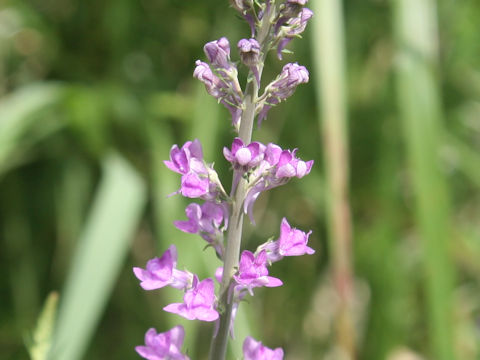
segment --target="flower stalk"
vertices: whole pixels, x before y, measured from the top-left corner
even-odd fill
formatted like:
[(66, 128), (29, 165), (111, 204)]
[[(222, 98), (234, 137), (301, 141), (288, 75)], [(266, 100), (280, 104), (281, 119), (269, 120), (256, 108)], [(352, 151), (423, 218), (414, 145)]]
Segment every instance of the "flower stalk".
[[(209, 63), (197, 60), (194, 77), (203, 82), (208, 93), (229, 110), (234, 128), (238, 133), (230, 149), (224, 148), (224, 157), (232, 164), (233, 176), (230, 196), (227, 195), (213, 166), (204, 160), (201, 144), (198, 140), (188, 141), (181, 147), (174, 145), (165, 164), (171, 170), (181, 175), (181, 187), (176, 193), (189, 198), (203, 200), (204, 204), (191, 203), (185, 210), (188, 220), (173, 222), (179, 230), (201, 236), (223, 262), (223, 267), (217, 269), (215, 277), (220, 284), (219, 295), (215, 297), (214, 282), (211, 278), (200, 280), (197, 275), (176, 269), (177, 254), (174, 245), (161, 257), (150, 260), (145, 269), (135, 268), (134, 272), (146, 291), (168, 286), (184, 291), (183, 303), (176, 303), (165, 306), (164, 310), (192, 320), (216, 322), (210, 349), (210, 360), (225, 360), (229, 335), (233, 336), (234, 321), (241, 300), (248, 295), (253, 296), (255, 287), (277, 287), (283, 285), (283, 281), (269, 275), (268, 267), (286, 256), (299, 256), (316, 252), (307, 245), (309, 234), (291, 227), (284, 217), (282, 221), (279, 239), (259, 245), (255, 252), (244, 250), (240, 255), (244, 215), (248, 213), (250, 220), (254, 225), (253, 206), (261, 192), (286, 184), (293, 177), (301, 178), (310, 172), (314, 160), (304, 161), (296, 157), (297, 150), (284, 150), (273, 142), (266, 145), (256, 142), (251, 142), (255, 119), (258, 115), (258, 126), (266, 117), (269, 110), (292, 95), (299, 84), (308, 82), (309, 76), (307, 69), (296, 63), (286, 64), (276, 79), (266, 86), (260, 97), (261, 79), (266, 54), (276, 47), (279, 60), (285, 46), (303, 31), (313, 12), (304, 7), (308, 0), (267, 0), (256, 2), (249, 0), (232, 0), (233, 7), (241, 13), (252, 29), (252, 38), (240, 40), (237, 45), (241, 61), (249, 70), (245, 93), (238, 84), (236, 64), (230, 60), (230, 43), (225, 37), (207, 43), (203, 48)], [(183, 337), (183, 327), (158, 334), (152, 328), (145, 338), (146, 346), (137, 347), (137, 352), (146, 359), (177, 359), (188, 360), (187, 356), (180, 353)], [(247, 337), (243, 346), (244, 360), (283, 359), (283, 350), (279, 348), (273, 350), (263, 346), (260, 341)]]

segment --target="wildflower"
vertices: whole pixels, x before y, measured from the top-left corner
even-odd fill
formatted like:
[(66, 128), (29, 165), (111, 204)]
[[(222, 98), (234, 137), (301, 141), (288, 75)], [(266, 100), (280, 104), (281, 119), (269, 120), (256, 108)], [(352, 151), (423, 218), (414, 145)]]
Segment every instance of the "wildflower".
[(283, 67), (282, 72), (278, 75), (276, 79), (267, 86), (264, 93), (260, 99), (260, 105), (258, 108), (258, 125), (260, 126), (261, 122), (266, 116), (270, 108), (291, 96), (294, 92), (297, 86), (303, 83), (307, 83), (309, 80), (309, 74), (306, 68), (296, 63), (288, 63)]
[(256, 340), (249, 336), (245, 340), (243, 344), (243, 350), (244, 360), (283, 360), (283, 356), (284, 354), (282, 348), (277, 348), (273, 350), (269, 348), (264, 346), (261, 342)]
[(177, 251), (175, 245), (171, 245), (160, 258), (155, 258), (148, 261), (145, 269), (137, 267), (132, 268), (135, 275), (141, 282), (140, 284), (143, 289), (150, 290), (159, 289), (166, 286), (171, 286), (178, 289), (185, 289), (191, 285), (193, 278), (193, 274), (176, 269), (177, 255)]
[(182, 354), (180, 350), (183, 344), (185, 332), (182, 326), (179, 325), (166, 332), (157, 334), (156, 330), (154, 328), (150, 328), (145, 335), (145, 346), (136, 346), (135, 349), (139, 355), (148, 360), (189, 360), (188, 356)]
[(253, 142), (246, 146), (240, 138), (235, 138), (233, 142), (230, 150), (227, 148), (225, 146), (223, 152), (226, 159), (231, 162), (235, 169), (243, 168), (246, 172), (250, 168), (257, 166), (263, 159), (266, 146), (258, 142)]
[[(201, 237), (214, 247), (220, 257), (223, 257), (223, 231), (226, 230), (228, 222), (228, 208), (223, 204), (219, 204), (208, 201), (201, 205), (201, 206), (195, 203), (189, 204), (185, 210), (188, 220), (186, 221), (175, 221), (174, 224), (178, 229), (185, 232), (194, 234), (198, 233)], [(223, 227), (220, 226), (224, 223)]]
[(216, 68), (228, 70), (233, 66), (230, 61), (230, 48), (228, 39), (224, 37), (217, 40), (209, 42), (204, 46), (204, 51), (211, 64), (215, 66)]
[(247, 289), (252, 296), (253, 294), (253, 288), (265, 286), (268, 287), (277, 287), (283, 284), (281, 280), (274, 277), (268, 276), (267, 261), (267, 255), (265, 251), (262, 251), (255, 256), (252, 252), (246, 250), (242, 252), (239, 265), (238, 275), (233, 275), (237, 285), (234, 287), (237, 292), (243, 289)]
[(313, 160), (307, 161), (306, 162), (296, 157), (297, 150), (282, 150), (278, 145), (272, 144), (267, 144), (264, 154), (264, 160), (251, 172), (249, 187), (244, 203), (244, 212), (249, 215), (251, 222), (254, 223), (253, 214), (253, 205), (261, 192), (286, 184), (290, 178), (294, 177), (301, 178), (310, 173), (313, 164)]
[(175, 313), (189, 320), (193, 320), (196, 319), (204, 321), (215, 321), (219, 316), (218, 312), (214, 309), (215, 298), (214, 291), (214, 284), (212, 279), (208, 278), (200, 282), (199, 281), (197, 276), (195, 274), (193, 281), (192, 288), (186, 291), (183, 299), (184, 303), (176, 303), (170, 304), (162, 309), (168, 312)]
[(201, 144), (199, 140), (195, 139), (194, 141), (187, 141), (180, 150), (177, 144), (173, 145), (170, 151), (170, 160), (163, 161), (169, 169), (182, 175), (188, 173), (190, 170), (190, 163), (191, 159), (196, 159), (199, 161), (203, 161), (203, 153)]
[(308, 239), (312, 231), (306, 233), (290, 226), (286, 218), (283, 218), (280, 229), (280, 236), (277, 241), (269, 242), (261, 246), (257, 250), (257, 252), (265, 250), (267, 254), (268, 261), (273, 262), (279, 261), (285, 256), (299, 256), (307, 254), (310, 255), (315, 253), (315, 250), (307, 246)]
[(295, 37), (299, 36), (305, 29), (308, 22), (313, 15), (313, 13), (310, 9), (306, 8), (302, 8), (299, 12), (297, 16), (291, 18), (283, 25), (279, 36), (280, 40), (277, 47), (277, 56), (281, 61), (282, 57), (282, 51), (291, 40)]
[(253, 73), (257, 82), (258, 86), (260, 86), (260, 76), (258, 67), (261, 59), (260, 56), (260, 46), (256, 39), (250, 38), (252, 39), (241, 39), (237, 45), (239, 52), (241, 60)]

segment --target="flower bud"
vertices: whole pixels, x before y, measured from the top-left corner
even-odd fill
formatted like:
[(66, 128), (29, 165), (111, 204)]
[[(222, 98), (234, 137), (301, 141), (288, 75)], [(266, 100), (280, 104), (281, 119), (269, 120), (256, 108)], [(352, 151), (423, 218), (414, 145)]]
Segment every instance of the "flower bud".
[(230, 60), (230, 48), (228, 39), (225, 37), (223, 37), (218, 40), (212, 41), (207, 43), (204, 47), (204, 51), (211, 64), (218, 68), (229, 69), (232, 67)]
[(238, 42), (237, 46), (239, 51), (241, 60), (246, 66), (250, 67), (258, 65), (259, 60), (260, 56), (260, 46), (256, 39), (242, 39)]

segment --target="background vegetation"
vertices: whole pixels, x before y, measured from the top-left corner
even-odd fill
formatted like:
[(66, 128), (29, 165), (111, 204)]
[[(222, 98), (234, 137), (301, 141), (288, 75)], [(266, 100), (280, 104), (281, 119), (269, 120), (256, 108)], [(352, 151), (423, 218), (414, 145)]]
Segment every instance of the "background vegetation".
[[(143, 292), (130, 269), (163, 252), (171, 242), (179, 247), (179, 264), (205, 276), (217, 265), (212, 251), (201, 252), (203, 245), (195, 236), (181, 233), (172, 226), (172, 220), (183, 219), (186, 202), (181, 197), (165, 197), (177, 189), (179, 178), (162, 165), (172, 145), (195, 137), (203, 141), (206, 160), (213, 161), (225, 185), (230, 184), (229, 170), (221, 151), (233, 138), (227, 111), (215, 103), (192, 77), (195, 59), (204, 59), (203, 44), (224, 35), (234, 44), (249, 33), (246, 25), (236, 16), (226, 0), (183, 1), (165, 0), (4, 0), (0, 6), (0, 286), (0, 358), (25, 359), (44, 359), (45, 346), (54, 341), (51, 359), (139, 359), (133, 348), (142, 343), (145, 331), (151, 326), (163, 331), (180, 321), (177, 316), (160, 311), (165, 304), (180, 297), (175, 291)], [(299, 147), (299, 155), (316, 163), (310, 176), (263, 195), (256, 204), (257, 227), (248, 226), (244, 245), (252, 248), (271, 236), (277, 236), (282, 216), (301, 229), (313, 229), (310, 245), (317, 250), (315, 256), (287, 259), (274, 265), (271, 273), (285, 281), (284, 288), (259, 291), (240, 311), (231, 358), (235, 358), (245, 334), (250, 333), (271, 347), (283, 346), (289, 359), (342, 359), (342, 326), (336, 326), (339, 300), (331, 273), (336, 238), (328, 239), (328, 169), (323, 130), (329, 90), (334, 92), (338, 84), (319, 75), (326, 72), (321, 57), (340, 64), (339, 80), (346, 88), (340, 105), (348, 120), (341, 136), (348, 140), (348, 166), (352, 229), (354, 296), (349, 303), (359, 359), (480, 359), (480, 45), (478, 27), (480, 4), (475, 0), (384, 0), (344, 1), (340, 18), (328, 13), (327, 0), (309, 0), (317, 12), (302, 41), (294, 41), (290, 47), (296, 53), (279, 62), (271, 55), (264, 78), (273, 78), (291, 58), (310, 68), (311, 83), (298, 89), (292, 99), (272, 110), (255, 137), (261, 141), (273, 141), (287, 148)], [(210, 325), (182, 322), (187, 328), (187, 348), (192, 359), (203, 359), (212, 333)], [(325, 31), (320, 19), (337, 19), (336, 32)], [(56, 331), (51, 329), (58, 296)], [(329, 42), (345, 51), (329, 53)]]

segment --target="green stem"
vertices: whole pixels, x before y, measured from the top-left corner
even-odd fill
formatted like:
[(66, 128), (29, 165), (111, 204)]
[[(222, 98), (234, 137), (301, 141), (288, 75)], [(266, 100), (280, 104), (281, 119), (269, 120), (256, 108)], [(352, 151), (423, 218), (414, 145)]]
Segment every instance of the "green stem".
[[(225, 359), (228, 340), (228, 335), (232, 317), (232, 310), (233, 302), (229, 295), (229, 289), (234, 275), (238, 269), (243, 225), (243, 204), (247, 190), (247, 182), (242, 176), (243, 172), (240, 170), (235, 170), (233, 177), (233, 187), (236, 178), (241, 177), (233, 195), (233, 202), (229, 222), (229, 226), (227, 234), (222, 281), (220, 289), (219, 309), (223, 310), (220, 315), (219, 324), (216, 336), (213, 336), (210, 353), (210, 360), (221, 360)], [(251, 141), (255, 116), (255, 110), (258, 98), (259, 87), (251, 71), (249, 77), (250, 80), (247, 85), (244, 100), (244, 110), (242, 114), (239, 132), (239, 136), (245, 144), (249, 144)], [(258, 71), (261, 78), (264, 59), (266, 51), (265, 46), (267, 37), (270, 32), (271, 25), (269, 20), (270, 14), (265, 14), (259, 32), (257, 40), (261, 45), (263, 49)]]

